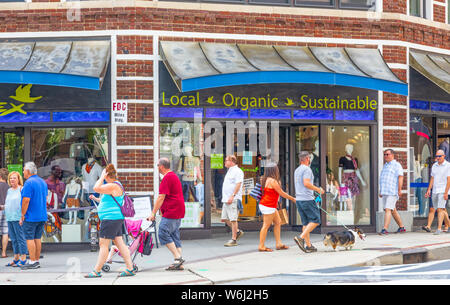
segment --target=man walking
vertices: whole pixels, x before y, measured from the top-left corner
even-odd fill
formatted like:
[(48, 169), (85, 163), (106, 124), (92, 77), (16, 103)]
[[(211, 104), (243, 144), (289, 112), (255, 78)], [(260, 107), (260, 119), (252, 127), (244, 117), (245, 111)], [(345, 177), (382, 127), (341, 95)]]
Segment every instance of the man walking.
[(436, 156), (437, 162), (433, 164), (431, 172), (431, 177), (428, 189), (425, 195), (426, 198), (429, 198), (432, 190), (432, 199), (433, 205), (437, 207), (438, 219), (438, 226), (435, 235), (439, 235), (442, 231), (442, 222), (445, 221), (448, 225), (449, 221), (449, 217), (446, 208), (449, 193), (450, 185), (450, 163), (446, 161), (445, 154), (443, 150), (438, 150)]
[(47, 220), (47, 214), (46, 199), (48, 192), (48, 187), (44, 180), (37, 176), (37, 170), (36, 165), (32, 162), (27, 162), (24, 167), (23, 174), (26, 181), (22, 190), (22, 215), (20, 223), (22, 225), (30, 257), (30, 261), (21, 267), (21, 269), (36, 269), (41, 267), (39, 261), (41, 250), (41, 239), (43, 232), (44, 225)]
[(324, 194), (326, 192), (320, 187), (313, 186), (314, 176), (310, 167), (311, 159), (309, 152), (303, 151), (299, 154), (300, 162), (300, 166), (295, 170), (294, 177), (296, 196), (296, 205), (302, 221), (303, 228), (301, 236), (295, 236), (294, 240), (302, 251), (308, 253), (315, 252), (318, 250), (311, 244), (310, 237), (310, 233), (321, 223), (320, 216), (320, 211), (315, 201), (314, 190), (320, 194)]
[(185, 210), (184, 197), (181, 182), (178, 177), (170, 168), (170, 161), (166, 158), (161, 158), (158, 162), (158, 171), (164, 176), (160, 184), (158, 197), (153, 208), (152, 215), (147, 219), (151, 221), (155, 221), (156, 214), (160, 209), (162, 216), (159, 227), (159, 231), (158, 235), (161, 245), (166, 246), (172, 254), (174, 258), (174, 263), (167, 268), (166, 271), (180, 270), (184, 270), (183, 264), (185, 261), (182, 257), (182, 248), (179, 229), (181, 224), (182, 219), (185, 215)]
[(222, 202), (223, 202), (221, 218), (232, 230), (232, 239), (223, 245), (227, 247), (233, 246), (237, 246), (237, 240), (243, 236), (244, 232), (238, 229), (238, 205), (242, 198), (242, 190), (244, 175), (243, 171), (237, 166), (237, 158), (233, 155), (228, 155), (225, 160), (225, 166), (228, 170), (225, 176), (222, 188)]
[(381, 172), (380, 179), (380, 199), (381, 197), (385, 212), (384, 223), (384, 227), (380, 233), (384, 235), (388, 233), (387, 229), (388, 229), (392, 216), (400, 228), (396, 232), (401, 233), (406, 232), (399, 214), (396, 209), (396, 204), (401, 195), (401, 193), (404, 177), (403, 169), (400, 163), (395, 160), (395, 152), (391, 149), (387, 149), (384, 153), (384, 157), (385, 163)]

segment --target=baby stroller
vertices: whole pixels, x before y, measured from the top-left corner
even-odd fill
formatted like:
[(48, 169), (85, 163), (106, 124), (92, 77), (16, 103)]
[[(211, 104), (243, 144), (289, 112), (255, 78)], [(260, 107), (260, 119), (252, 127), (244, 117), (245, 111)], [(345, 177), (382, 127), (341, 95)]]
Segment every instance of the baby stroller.
[[(135, 259), (138, 253), (141, 253), (141, 255), (150, 255), (154, 245), (150, 230), (152, 228), (155, 226), (155, 222), (152, 222), (147, 228), (143, 229), (142, 227), (142, 220), (129, 220), (125, 220), (125, 225), (128, 235), (132, 239), (127, 242), (133, 264), (133, 268), (134, 272), (138, 272), (138, 266), (134, 262)], [(110, 272), (110, 265), (113, 263), (124, 263), (124, 260), (116, 261), (114, 259), (117, 255), (121, 256), (121, 255), (117, 248), (115, 247), (110, 250), (115, 252), (108, 258), (108, 260), (102, 268), (104, 272)]]

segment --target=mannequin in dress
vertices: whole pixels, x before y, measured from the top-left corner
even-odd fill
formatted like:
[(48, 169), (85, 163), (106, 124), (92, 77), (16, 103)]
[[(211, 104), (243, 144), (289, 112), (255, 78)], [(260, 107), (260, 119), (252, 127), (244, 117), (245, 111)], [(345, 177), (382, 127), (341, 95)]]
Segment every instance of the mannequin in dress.
[[(68, 185), (66, 185), (66, 190), (62, 201), (66, 203), (66, 208), (76, 208), (80, 207), (81, 190), (82, 188), (80, 184), (79, 179), (75, 177), (73, 177)], [(77, 220), (77, 211), (70, 211), (69, 214), (69, 220), (67, 224), (76, 224)]]
[(345, 185), (349, 190), (352, 196), (352, 204), (355, 208), (355, 220), (354, 224), (358, 224), (361, 213), (360, 208), (356, 204), (356, 198), (360, 193), (359, 181), (365, 188), (366, 184), (360, 172), (358, 164), (358, 160), (352, 156), (354, 148), (352, 144), (346, 144), (345, 149), (346, 155), (339, 159), (339, 175), (338, 177), (340, 185)]
[(181, 181), (183, 189), (184, 199), (186, 203), (189, 199), (189, 191), (192, 195), (194, 197), (194, 201), (198, 201), (197, 200), (194, 187), (194, 182), (197, 180), (196, 173), (200, 173), (200, 162), (199, 158), (193, 156), (192, 154), (193, 150), (191, 146), (189, 145), (184, 147), (184, 157), (181, 157), (179, 162), (178, 169), (178, 173), (181, 177)]

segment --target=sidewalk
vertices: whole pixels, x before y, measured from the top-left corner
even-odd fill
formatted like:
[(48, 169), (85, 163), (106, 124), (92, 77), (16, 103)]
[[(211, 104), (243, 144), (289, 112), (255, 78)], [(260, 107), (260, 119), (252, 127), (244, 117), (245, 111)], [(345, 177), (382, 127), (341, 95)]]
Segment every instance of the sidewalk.
[[(186, 260), (185, 271), (175, 271), (169, 272), (164, 270), (172, 261), (171, 255), (165, 247), (155, 248), (151, 256), (143, 257), (138, 256), (135, 261), (139, 268), (139, 272), (136, 276), (128, 278), (118, 278), (119, 271), (125, 267), (121, 264), (112, 264), (110, 273), (103, 273), (102, 279), (84, 279), (83, 275), (92, 270), (97, 258), (97, 252), (56, 252), (44, 253), (40, 269), (23, 271), (5, 266), (12, 258), (0, 259), (0, 284), (31, 284), (52, 285), (57, 284), (104, 285), (151, 284), (155, 285), (168, 284), (189, 284), (194, 285), (225, 284), (229, 281), (233, 281), (287, 273), (292, 274), (309, 270), (364, 264), (370, 261), (380, 262), (379, 257), (399, 253), (401, 249), (420, 248), (426, 248), (450, 259), (450, 234), (442, 234), (437, 236), (430, 233), (414, 232), (384, 236), (369, 234), (364, 241), (359, 240), (352, 251), (343, 250), (335, 252), (330, 248), (325, 248), (322, 242), (323, 235), (312, 235), (312, 241), (318, 249), (317, 253), (303, 253), (294, 243), (293, 238), (297, 232), (282, 232), (282, 239), (291, 249), (271, 252), (257, 252), (259, 232), (246, 232), (237, 247), (224, 247), (223, 245), (229, 238), (229, 234), (217, 235), (212, 239), (202, 240), (183, 240), (183, 256)], [(269, 232), (266, 246), (274, 248), (273, 233)]]

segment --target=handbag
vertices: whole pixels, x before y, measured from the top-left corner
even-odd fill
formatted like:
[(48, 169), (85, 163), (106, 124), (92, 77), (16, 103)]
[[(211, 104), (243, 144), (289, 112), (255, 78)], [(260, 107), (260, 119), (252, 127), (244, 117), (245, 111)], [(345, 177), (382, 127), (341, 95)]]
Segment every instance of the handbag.
[(289, 223), (289, 220), (287, 210), (285, 208), (278, 210), (278, 211), (281, 221), (281, 225), (284, 225)]
[(121, 206), (117, 201), (114, 196), (111, 195), (111, 196), (119, 207), (124, 217), (134, 217), (135, 213), (134, 204), (133, 199), (127, 195), (126, 195), (125, 191), (123, 187), (120, 183), (116, 182), (113, 182), (119, 185), (122, 189), (124, 194), (123, 203)]
[(262, 196), (262, 187), (260, 183), (256, 183), (255, 186), (249, 194), (252, 197), (258, 201), (260, 201)]

